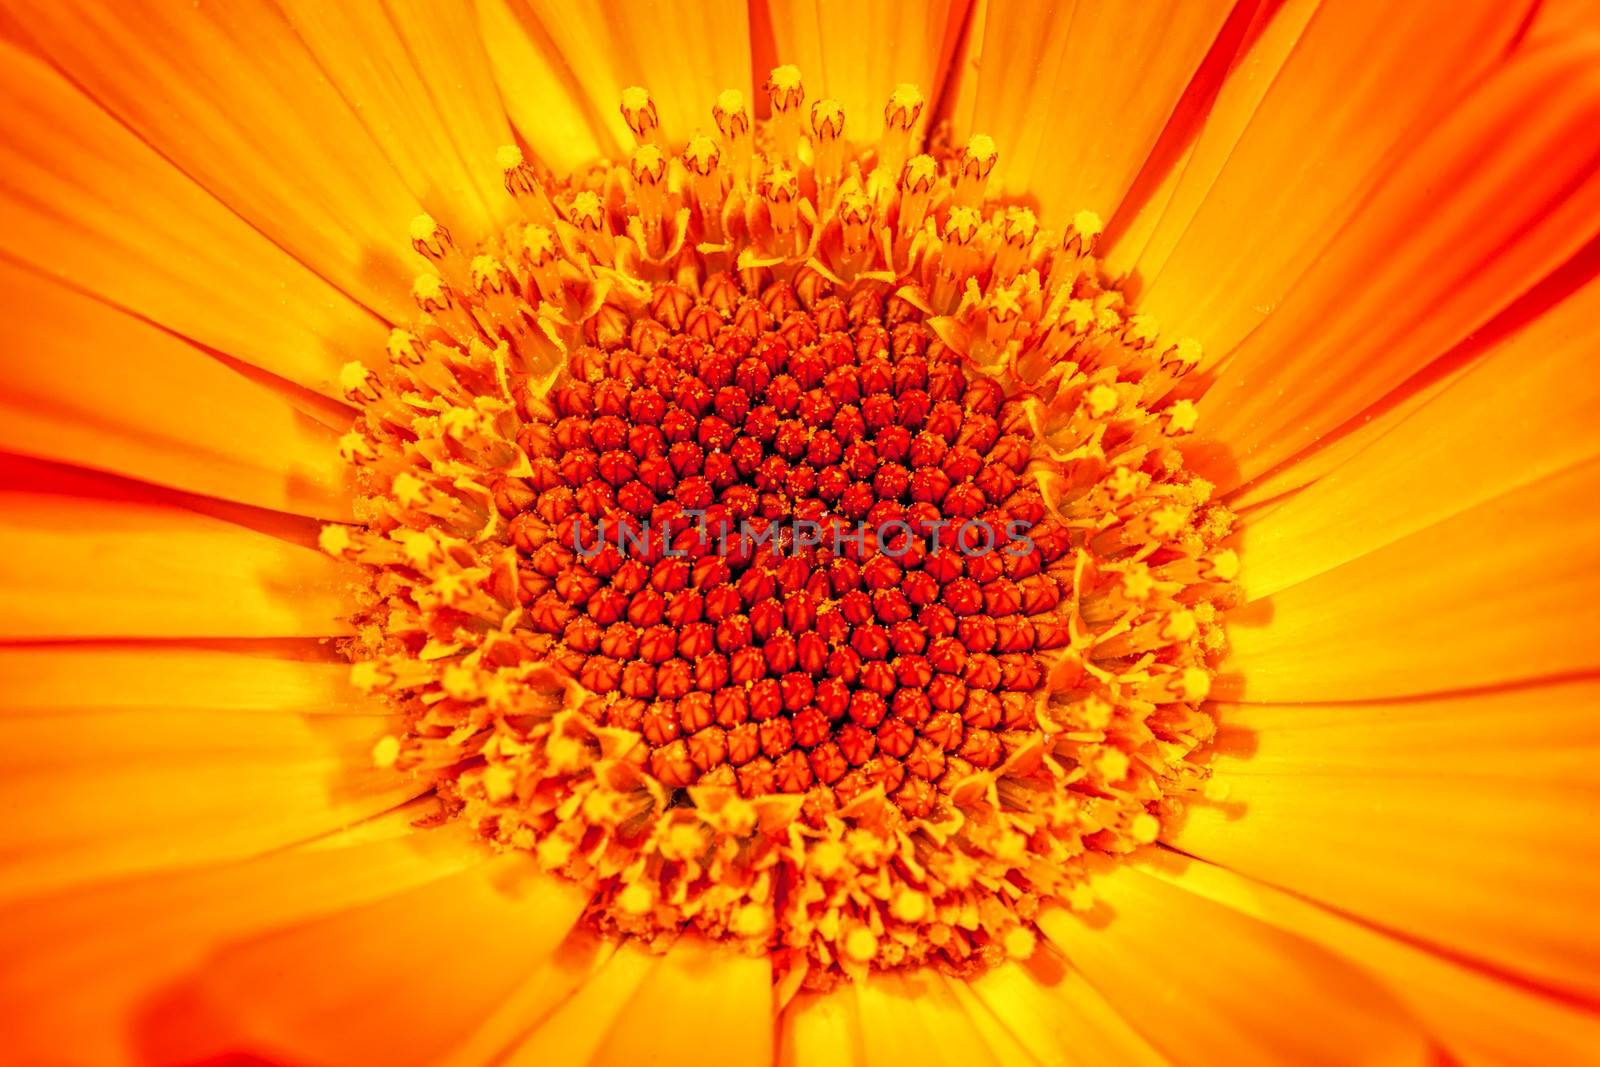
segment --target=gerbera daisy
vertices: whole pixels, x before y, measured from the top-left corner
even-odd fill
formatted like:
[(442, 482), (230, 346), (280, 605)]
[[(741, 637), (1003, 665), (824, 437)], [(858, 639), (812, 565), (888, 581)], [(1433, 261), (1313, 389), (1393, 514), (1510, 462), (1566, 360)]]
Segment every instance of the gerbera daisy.
[(1600, 22), (1588, 4), (1299, 2), (571, 5), (519, 0), (330, 7), (316, 2), (100, 5), (7, 1), (0, 12), (0, 291), (11, 332), (0, 404), (0, 827), (0, 1063), (548, 1064), (1580, 1063), (1600, 1047), (1600, 835), (1595, 829), (1600, 653), (1600, 280)]

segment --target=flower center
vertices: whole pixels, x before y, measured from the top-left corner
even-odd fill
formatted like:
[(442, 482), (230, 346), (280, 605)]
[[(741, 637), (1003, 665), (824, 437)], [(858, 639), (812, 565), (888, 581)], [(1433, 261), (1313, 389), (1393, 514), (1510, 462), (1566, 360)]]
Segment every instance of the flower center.
[(779, 67), (769, 84), (772, 120), (754, 126), (738, 93), (723, 93), (713, 111), (720, 138), (696, 138), (670, 157), (649, 94), (629, 89), (622, 111), (639, 144), (626, 167), (602, 163), (564, 180), (540, 175), (512, 148), (500, 160), (527, 221), (466, 254), (432, 218), (416, 220), (412, 243), (437, 268), (418, 279), (419, 324), (392, 336), (387, 366), (346, 368), (343, 386), (362, 412), (342, 451), (361, 472), (365, 524), (325, 530), (324, 549), (370, 566), (352, 657), (356, 684), (393, 699), (407, 728), (378, 747), (379, 761), (432, 777), (445, 812), (592, 890), (591, 923), (656, 943), (690, 927), (771, 954), (781, 981), (819, 986), (878, 967), (936, 965), (959, 970), (1034, 951), (1033, 915), (1050, 900), (1085, 907), (1084, 857), (1147, 845), (1207, 774), (1197, 754), (1213, 731), (1205, 700), (1234, 558), (1218, 546), (1232, 519), (1187, 472), (1175, 441), (1194, 428), (1193, 342), (1162, 345), (1092, 257), (1099, 221), (1083, 213), (1058, 237), (985, 191), (998, 154), (987, 137), (908, 158), (923, 103), (913, 88), (896, 91), (878, 146), (850, 147), (840, 107), (820, 100), (805, 115), (799, 74)]
[[(816, 298), (808, 310), (786, 282), (770, 282), (748, 300), (725, 273), (715, 280), (701, 334), (671, 333), (654, 359), (631, 354), (553, 391), (550, 412), (533, 415), (518, 437), (535, 473), (495, 486), (510, 537), (532, 566), (527, 627), (554, 640), (547, 656), (597, 701), (601, 723), (643, 734), (652, 775), (668, 787), (718, 783), (749, 797), (804, 792), (819, 783), (845, 804), (876, 784), (910, 817), (928, 817), (942, 780), (998, 766), (1004, 749), (997, 729), (1028, 730), (1043, 671), (1035, 652), (1069, 643), (1059, 583), (1045, 571), (1068, 549), (1069, 535), (1022, 480), (1034, 450), (1025, 412), (994, 379), (964, 371), (954, 351), (931, 341), (921, 312), (902, 301), (886, 320), (883, 293), (867, 289), (850, 307), (837, 295)], [(694, 309), (686, 290), (658, 288), (655, 324), (678, 323)]]

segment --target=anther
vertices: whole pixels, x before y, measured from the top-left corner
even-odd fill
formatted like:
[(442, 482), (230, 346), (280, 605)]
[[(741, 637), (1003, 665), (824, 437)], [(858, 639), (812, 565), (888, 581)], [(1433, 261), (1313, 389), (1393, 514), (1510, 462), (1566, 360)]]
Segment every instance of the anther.
[(409, 368), (421, 365), (426, 357), (420, 342), (412, 332), (399, 328), (393, 328), (386, 344), (386, 351), (392, 363)]
[(954, 196), (956, 205), (966, 207), (976, 207), (982, 202), (988, 179), (996, 164), (998, 153), (992, 138), (981, 134), (972, 137), (963, 152), (957, 165)]
[(643, 88), (635, 86), (623, 90), (620, 106), (621, 114), (640, 146), (654, 143), (658, 140), (659, 118), (656, 106), (648, 91)]
[(930, 155), (917, 155), (906, 164), (901, 180), (901, 196), (897, 235), (901, 240), (909, 240), (922, 226), (932, 202), (933, 192), (939, 177), (938, 165)]
[(560, 249), (553, 231), (542, 226), (530, 224), (523, 229), (521, 236), (521, 260), (532, 275), (540, 297), (544, 300), (560, 306), (563, 298), (562, 286), (559, 269), (560, 259)]
[(811, 124), (813, 140), (813, 166), (818, 188), (818, 205), (824, 208), (831, 202), (842, 173), (845, 147), (842, 139), (845, 122), (843, 107), (834, 99), (823, 99), (814, 103), (811, 110)]
[(707, 137), (699, 136), (690, 140), (683, 153), (683, 159), (707, 243), (719, 243), (723, 240), (722, 211), (726, 196), (726, 178), (721, 165), (721, 153), (715, 141)]
[(412, 288), (412, 295), (420, 310), (447, 332), (456, 343), (464, 346), (482, 335), (482, 331), (470, 311), (461, 301), (455, 288), (432, 273), (417, 275)]
[(997, 347), (1005, 345), (1020, 322), (1022, 314), (1022, 306), (1018, 293), (1010, 288), (996, 288), (985, 300), (983, 306), (986, 339), (989, 344)]
[(1070, 293), (1077, 281), (1088, 269), (1095, 239), (1103, 231), (1103, 223), (1097, 214), (1089, 211), (1079, 211), (1063, 237), (1062, 246), (1053, 253), (1046, 283), (1047, 290), (1052, 296), (1059, 291)]
[(1083, 210), (1075, 214), (1070, 228), (1064, 240), (1064, 248), (1068, 253), (1078, 255), (1091, 255), (1094, 250), (1094, 243), (1104, 230), (1104, 224), (1099, 215), (1091, 211)]
[(590, 190), (584, 190), (575, 196), (569, 211), (570, 220), (576, 228), (586, 250), (597, 263), (607, 266), (612, 265), (615, 253), (615, 241), (610, 229), (604, 205), (597, 194)]
[(878, 167), (891, 176), (898, 175), (914, 140), (914, 130), (924, 108), (925, 100), (919, 88), (911, 84), (902, 84), (895, 89), (885, 107), (884, 115), (885, 131), (881, 140), (877, 163)]
[(546, 189), (545, 183), (539, 180), (532, 166), (527, 163), (520, 148), (514, 145), (506, 145), (497, 150), (497, 162), (503, 172), (505, 188), (529, 219), (547, 227), (554, 225), (556, 214)]
[(669, 209), (666, 190), (667, 156), (655, 144), (644, 144), (635, 151), (630, 162), (630, 172), (634, 181), (634, 191), (641, 221), (653, 241), (657, 239)]
[(413, 218), (410, 228), (413, 249), (430, 260), (439, 262), (456, 251), (448, 230), (441, 226), (430, 215), (422, 214)]
[(410, 225), (410, 231), (413, 250), (433, 263), (438, 271), (457, 285), (465, 282), (467, 265), (464, 257), (453, 241), (449, 231), (426, 213), (414, 217)]
[(723, 141), (735, 181), (747, 185), (753, 181), (754, 167), (754, 142), (749, 114), (743, 93), (730, 89), (719, 94), (713, 106), (713, 116)]
[(506, 265), (494, 256), (480, 255), (473, 258), (471, 265), (471, 277), (473, 288), (490, 323), (499, 335), (513, 340), (520, 346), (526, 340), (527, 326), (521, 311), (524, 305), (514, 277)]
[(781, 239), (780, 244), (787, 244), (786, 253), (794, 251), (794, 244), (798, 238), (797, 228), (799, 189), (797, 174), (786, 168), (774, 168), (761, 181), (761, 194), (768, 208), (774, 233)]
[[(870, 199), (860, 192), (847, 192), (839, 202), (838, 215), (841, 225), (843, 248), (846, 256), (853, 260), (859, 260), (872, 252), (872, 235), (873, 207)], [(860, 268), (853, 264), (851, 273)]]
[(933, 305), (943, 313), (948, 313), (954, 309), (959, 298), (961, 283), (975, 271), (980, 255), (977, 238), (984, 221), (976, 210), (968, 207), (958, 207), (951, 210), (943, 228), (943, 242), (937, 279), (930, 299)]
[(995, 280), (1002, 284), (1008, 283), (1027, 266), (1031, 257), (1033, 243), (1039, 229), (1037, 218), (1031, 210), (1024, 208), (1014, 208), (1007, 212), (1002, 236), (1003, 242), (996, 256), (994, 268)]
[(766, 86), (772, 109), (771, 127), (775, 160), (778, 165), (792, 167), (798, 164), (798, 146), (802, 131), (802, 107), (805, 94), (799, 69), (792, 65), (783, 65), (773, 69)]

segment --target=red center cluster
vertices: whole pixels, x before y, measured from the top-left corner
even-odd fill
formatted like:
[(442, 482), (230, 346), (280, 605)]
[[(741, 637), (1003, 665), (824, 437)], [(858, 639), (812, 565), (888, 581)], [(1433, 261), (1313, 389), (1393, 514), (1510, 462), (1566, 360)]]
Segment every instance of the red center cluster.
[(603, 356), (605, 377), (560, 386), (518, 437), (535, 471), (515, 492), (496, 492), (524, 562), (528, 626), (548, 640), (548, 658), (599, 695), (606, 725), (638, 730), (651, 747), (650, 769), (663, 783), (680, 788), (728, 766), (745, 796), (831, 786), (842, 801), (878, 783), (910, 814), (927, 815), (943, 780), (997, 765), (1006, 755), (1000, 731), (1030, 728), (1043, 669), (1035, 653), (1067, 643), (1060, 584), (1045, 569), (1069, 547), (1065, 529), (1050, 521), (1027, 468), (1034, 447), (1022, 411), (991, 378), (975, 376), (914, 317), (885, 324), (881, 301), (862, 309), (828, 297), (811, 309), (756, 316), (763, 327), (670, 334), (646, 357), (626, 348)]

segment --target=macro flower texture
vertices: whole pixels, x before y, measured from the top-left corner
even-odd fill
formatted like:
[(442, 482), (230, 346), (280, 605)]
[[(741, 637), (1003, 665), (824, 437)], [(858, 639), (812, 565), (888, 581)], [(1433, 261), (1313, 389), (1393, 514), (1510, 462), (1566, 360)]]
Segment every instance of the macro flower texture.
[(1595, 1063), (1600, 1035), (1600, 6), (1580, 0), (750, 0), (1, 1), (0, 305), (0, 1065), (282, 1067), (1557, 1065)]

